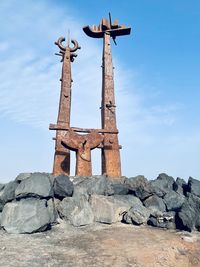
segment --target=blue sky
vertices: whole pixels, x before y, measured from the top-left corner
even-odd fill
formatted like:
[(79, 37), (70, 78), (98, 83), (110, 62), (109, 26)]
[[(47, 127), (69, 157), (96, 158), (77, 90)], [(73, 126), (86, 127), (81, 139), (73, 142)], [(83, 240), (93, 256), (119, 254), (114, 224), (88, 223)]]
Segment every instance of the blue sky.
[[(112, 45), (113, 57), (115, 68), (115, 80), (118, 123), (120, 144), (124, 147), (121, 152), (123, 175), (132, 176), (143, 174), (149, 179), (155, 179), (159, 173), (164, 172), (175, 177), (179, 176), (186, 179), (190, 176), (200, 179), (199, 149), (200, 145), (200, 109), (199, 105), (200, 93), (199, 89), (200, 79), (199, 71), (200, 67), (200, 1), (175, 0), (171, 1), (163, 0), (108, 1), (46, 0), (0, 0), (0, 115), (1, 131), (0, 146), (1, 150), (0, 159), (0, 182), (5, 182), (15, 178), (19, 172), (27, 172), (40, 171), (51, 172), (54, 152), (53, 132), (48, 130), (48, 124), (56, 122), (60, 88), (61, 65), (58, 58), (53, 54), (58, 51), (53, 42), (59, 37), (66, 34), (69, 28), (72, 37), (78, 40), (82, 48), (78, 52), (78, 56), (72, 66), (73, 75), (72, 126), (83, 127), (100, 127), (101, 67), (102, 40), (88, 38), (82, 31), (82, 26), (89, 24), (98, 24), (101, 18), (111, 12), (113, 19), (118, 19), (119, 23), (131, 26), (133, 31), (130, 36), (117, 38), (117, 46)], [(94, 174), (100, 173), (100, 151), (93, 151)]]

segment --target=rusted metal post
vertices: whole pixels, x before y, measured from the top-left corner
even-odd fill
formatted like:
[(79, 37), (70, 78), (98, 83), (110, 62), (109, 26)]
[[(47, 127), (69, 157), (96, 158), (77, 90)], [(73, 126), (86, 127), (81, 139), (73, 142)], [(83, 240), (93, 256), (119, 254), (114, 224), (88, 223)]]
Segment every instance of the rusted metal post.
[[(65, 48), (62, 43), (66, 39), (61, 36), (55, 44), (60, 48), (60, 54), (57, 55), (62, 56), (61, 62), (63, 62), (62, 70), (61, 83), (61, 91), (60, 96), (59, 109), (57, 121), (57, 125), (61, 126), (64, 125), (70, 127), (71, 102), (71, 86), (72, 82), (71, 71), (71, 62), (73, 62), (75, 56), (74, 52), (80, 48), (78, 44), (75, 40), (70, 41), (74, 44), (74, 47), (70, 49), (69, 42)], [(53, 175), (57, 176), (61, 174), (70, 175), (70, 150), (65, 148), (61, 143), (66, 131), (60, 130), (56, 130), (56, 134), (55, 151), (53, 169)]]
[[(113, 67), (110, 40), (110, 33), (105, 31), (104, 36), (102, 66), (102, 103), (101, 108), (102, 124), (102, 128), (106, 130), (112, 131), (116, 131), (117, 127), (116, 122), (116, 115), (115, 108), (116, 110), (114, 90)], [(118, 138), (118, 134), (112, 134), (104, 133), (104, 139), (102, 151), (102, 173), (110, 177), (121, 177), (121, 166), (119, 145)]]
[(84, 32), (89, 36), (93, 38), (103, 38), (102, 76), (102, 95), (101, 110), (102, 128), (105, 132), (103, 133), (104, 137), (102, 148), (102, 174), (111, 177), (120, 177), (121, 173), (120, 148), (118, 140), (118, 134), (116, 122), (116, 118), (114, 88), (113, 68), (111, 48), (110, 39), (112, 37), (115, 44), (116, 44), (116, 37), (130, 34), (131, 28), (122, 25), (118, 25), (118, 21), (116, 19), (113, 24), (111, 21), (111, 16), (109, 13), (109, 21), (104, 17), (98, 26), (92, 26), (94, 27), (87, 26), (83, 27)]

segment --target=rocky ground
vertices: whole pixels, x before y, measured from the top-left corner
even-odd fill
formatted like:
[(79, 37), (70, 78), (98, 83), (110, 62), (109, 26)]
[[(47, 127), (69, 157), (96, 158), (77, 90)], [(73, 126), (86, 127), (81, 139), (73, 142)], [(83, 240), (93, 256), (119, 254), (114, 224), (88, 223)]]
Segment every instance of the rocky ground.
[(7, 267), (15, 266), (16, 267), (48, 267), (52, 266), (57, 267), (73, 267), (77, 266), (88, 267), (104, 267), (109, 266), (132, 267), (142, 267), (146, 266), (151, 267), (200, 267), (200, 232), (195, 232), (190, 233), (181, 231), (167, 230), (156, 228), (149, 226), (137, 226), (118, 223), (110, 225), (104, 224), (95, 224), (77, 228), (63, 222), (59, 224), (53, 226), (52, 230), (41, 233), (29, 234), (7, 234), (4, 230), (0, 230), (0, 266)]

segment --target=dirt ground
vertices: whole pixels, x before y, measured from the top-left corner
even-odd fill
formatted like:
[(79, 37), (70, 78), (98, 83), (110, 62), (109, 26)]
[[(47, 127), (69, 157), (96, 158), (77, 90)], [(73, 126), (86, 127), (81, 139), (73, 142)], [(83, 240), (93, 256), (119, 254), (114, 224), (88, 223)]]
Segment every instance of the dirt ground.
[(52, 230), (42, 233), (37, 233), (30, 235), (24, 235), (8, 234), (4, 231), (0, 229), (0, 267), (48, 267), (52, 266), (57, 267), (79, 267), (105, 267), (109, 266), (116, 267), (162, 267), (200, 267), (200, 232), (196, 232), (190, 233), (165, 230), (144, 226), (140, 227), (122, 224), (108, 225), (96, 224), (92, 226), (77, 228), (71, 226), (64, 223), (54, 226)]

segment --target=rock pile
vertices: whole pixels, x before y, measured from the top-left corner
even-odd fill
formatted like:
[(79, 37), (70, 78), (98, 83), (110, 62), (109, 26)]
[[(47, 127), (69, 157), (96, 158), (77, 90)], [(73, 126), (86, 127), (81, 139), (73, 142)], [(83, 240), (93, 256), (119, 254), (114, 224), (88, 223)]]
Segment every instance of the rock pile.
[(0, 183), (0, 225), (9, 233), (33, 233), (50, 229), (52, 225), (58, 223), (60, 219), (68, 221), (75, 227), (87, 225), (96, 222), (111, 224), (116, 222), (120, 222), (137, 225), (148, 224), (157, 227), (172, 229), (177, 229), (189, 231), (196, 230), (200, 231), (200, 181), (190, 177), (187, 184), (183, 179), (177, 178), (175, 182), (174, 178), (163, 173), (158, 176), (157, 179), (149, 181), (143, 176), (138, 176), (131, 178), (126, 177), (109, 179), (104, 176), (80, 177), (68, 177), (63, 175), (56, 177), (46, 173), (23, 173), (17, 176), (15, 180), (4, 185)]

